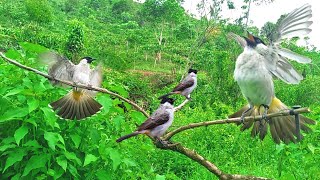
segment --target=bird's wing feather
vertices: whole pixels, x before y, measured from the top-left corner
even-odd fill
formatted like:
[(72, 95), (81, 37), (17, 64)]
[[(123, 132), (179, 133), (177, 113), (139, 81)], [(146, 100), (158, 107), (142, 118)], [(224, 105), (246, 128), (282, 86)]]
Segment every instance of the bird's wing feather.
[(39, 58), (41, 62), (48, 65), (48, 74), (56, 79), (64, 80), (68, 81), (72, 81), (73, 74), (75, 66), (73, 63), (66, 58), (61, 56), (58, 54), (54, 52), (50, 51), (51, 52), (47, 52), (40, 55)]
[(147, 119), (144, 123), (139, 126), (138, 131), (154, 129), (156, 127), (166, 123), (169, 119), (169, 113), (159, 113), (155, 115), (153, 115)]
[[(102, 79), (102, 68), (100, 64), (95, 68), (95, 69), (90, 72), (90, 85), (93, 86), (97, 87), (101, 87)], [(97, 91), (88, 90), (88, 92), (91, 96), (95, 96), (97, 92)]]
[(184, 80), (173, 89), (173, 92), (180, 91), (182, 91), (190, 87), (194, 84), (194, 80), (191, 78), (187, 78)]
[(229, 39), (233, 39), (238, 43), (244, 48), (246, 45), (247, 47), (247, 43), (246, 40), (242, 37), (238, 35), (231, 32), (229, 32), (227, 36)]
[(312, 13), (311, 6), (312, 5), (306, 4), (298, 8), (295, 9), (290, 13), (280, 22), (278, 27), (277, 30), (272, 37), (271, 42), (278, 43), (278, 44), (283, 40), (287, 38), (290, 38), (298, 36), (302, 36), (307, 34), (311, 32), (311, 30), (309, 27), (312, 23), (313, 22), (308, 20), (312, 17)]

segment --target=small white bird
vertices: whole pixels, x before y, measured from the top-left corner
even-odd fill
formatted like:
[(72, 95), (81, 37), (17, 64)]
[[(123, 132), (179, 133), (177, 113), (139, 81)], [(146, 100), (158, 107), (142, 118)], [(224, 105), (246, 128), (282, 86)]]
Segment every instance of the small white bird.
[(160, 107), (142, 124), (138, 127), (136, 131), (130, 134), (121, 137), (116, 140), (118, 143), (124, 140), (140, 134), (145, 134), (157, 140), (161, 141), (160, 137), (162, 136), (171, 125), (174, 119), (174, 109), (173, 102), (174, 104), (174, 99), (166, 97), (162, 99)]
[(190, 95), (195, 88), (196, 88), (197, 84), (197, 70), (193, 69), (189, 69), (188, 71), (188, 75), (170, 92), (167, 94), (161, 96), (157, 99), (161, 99), (170, 95), (175, 94), (181, 94), (181, 95), (186, 97), (189, 101), (190, 99)]
[[(263, 113), (264, 118), (260, 121), (243, 123), (242, 130), (248, 129), (253, 125), (251, 135), (255, 136), (259, 134), (260, 139), (264, 139), (268, 129), (266, 123), (268, 123), (270, 127), (270, 131), (273, 139), (276, 143), (280, 143), (282, 141), (285, 143), (296, 142), (296, 138), (293, 136), (298, 136), (296, 133), (295, 120), (293, 116), (284, 116), (269, 118), (265, 118), (266, 114), (278, 112), (289, 109), (285, 104), (275, 97), (274, 87), (272, 75), (274, 75), (285, 82), (295, 84), (299, 83), (302, 77), (284, 57), (288, 57), (301, 63), (309, 63), (311, 60), (288, 50), (279, 48), (273, 44), (266, 46), (262, 40), (248, 33), (248, 37), (243, 38), (234, 34), (229, 35), (234, 38), (244, 47), (244, 51), (238, 56), (234, 73), (234, 77), (238, 84), (242, 93), (249, 103), (250, 104), (228, 117), (241, 117), (242, 121), (245, 116), (255, 116)], [(310, 32), (309, 27), (310, 24), (308, 20), (311, 16), (311, 9), (310, 5), (305, 5), (300, 8), (296, 9), (280, 22), (280, 26), (275, 34), (278, 43), (281, 39), (291, 37), (305, 33)], [(299, 114), (301, 129), (306, 132), (311, 132), (311, 129), (305, 124), (315, 124), (315, 121), (300, 115)], [(301, 133), (299, 136), (302, 137)]]
[[(56, 53), (52, 52), (48, 52), (40, 55), (40, 59), (46, 64), (48, 64), (48, 74), (56, 79), (64, 80), (84, 85), (100, 87), (101, 86), (102, 78), (101, 68), (99, 66), (94, 69), (90, 69), (90, 64), (94, 59), (90, 57), (86, 57), (82, 58), (78, 65), (74, 64), (66, 58), (61, 56)], [(74, 87), (69, 93), (60, 99), (54, 102), (50, 103), (50, 105), (57, 114), (59, 116), (64, 119), (76, 120), (80, 120), (91, 116), (99, 112), (102, 107), (102, 105), (92, 98), (95, 96), (96, 92), (94, 91)], [(55, 86), (57, 83), (57, 81), (51, 81)]]

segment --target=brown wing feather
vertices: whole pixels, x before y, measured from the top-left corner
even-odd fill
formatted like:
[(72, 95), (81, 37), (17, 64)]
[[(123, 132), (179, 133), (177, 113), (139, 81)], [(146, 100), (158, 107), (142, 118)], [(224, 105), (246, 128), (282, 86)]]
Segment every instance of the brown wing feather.
[(167, 113), (161, 113), (163, 114), (159, 114), (159, 115), (148, 118), (144, 123), (139, 126), (137, 130), (140, 131), (145, 130), (149, 130), (154, 128), (165, 123), (169, 120), (169, 114)]
[(175, 87), (172, 92), (181, 91), (192, 86), (194, 84), (194, 80), (192, 79), (189, 80), (184, 82), (182, 82)]

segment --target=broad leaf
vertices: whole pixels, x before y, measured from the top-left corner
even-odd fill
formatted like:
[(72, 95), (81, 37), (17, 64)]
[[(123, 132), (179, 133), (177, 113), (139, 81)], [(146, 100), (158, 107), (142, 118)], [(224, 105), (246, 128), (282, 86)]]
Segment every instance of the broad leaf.
[(64, 171), (66, 171), (67, 167), (67, 161), (65, 157), (64, 156), (60, 156), (56, 158), (56, 161), (59, 166), (61, 166)]
[(32, 98), (27, 100), (29, 101), (27, 102), (29, 110), (29, 113), (33, 111), (39, 107), (39, 101), (36, 99)]
[(28, 133), (28, 128), (25, 126), (23, 125), (15, 131), (14, 137), (17, 144), (18, 146), (19, 144), (21, 139), (25, 137), (24, 136)]
[(77, 134), (72, 134), (74, 135), (70, 135), (71, 139), (75, 145), (76, 148), (78, 148), (80, 144), (81, 140), (81, 137)]
[(115, 171), (118, 167), (120, 165), (121, 161), (120, 153), (115, 149), (113, 149), (112, 151), (111, 149), (109, 156), (110, 154), (110, 157), (113, 162), (113, 170)]
[(48, 159), (47, 158), (47, 154), (42, 154), (38, 155), (33, 155), (29, 160), (26, 165), (22, 176), (25, 176), (29, 174), (31, 170), (32, 170), (45, 167), (45, 165)]
[(59, 140), (58, 135), (57, 133), (49, 132), (45, 132), (44, 134), (44, 138), (47, 140), (48, 144), (49, 147), (53, 150), (55, 150), (55, 147)]
[(95, 156), (91, 154), (86, 154), (85, 160), (84, 161), (84, 165), (82, 166), (85, 166), (91, 163), (91, 162), (95, 162), (98, 158)]
[(17, 162), (20, 162), (27, 153), (26, 151), (22, 149), (18, 149), (17, 151), (14, 151), (9, 154), (7, 159), (6, 162), (5, 167), (3, 171), (3, 172), (7, 171), (5, 170), (10, 167)]
[(69, 152), (67, 151), (63, 153), (65, 154), (65, 155), (68, 160), (75, 160), (75, 163), (76, 161), (78, 165), (82, 165), (81, 161), (76, 155), (74, 152)]
[(4, 122), (12, 120), (19, 119), (26, 116), (28, 114), (29, 110), (26, 108), (15, 108), (15, 109), (8, 111), (1, 116), (0, 117), (0, 122)]

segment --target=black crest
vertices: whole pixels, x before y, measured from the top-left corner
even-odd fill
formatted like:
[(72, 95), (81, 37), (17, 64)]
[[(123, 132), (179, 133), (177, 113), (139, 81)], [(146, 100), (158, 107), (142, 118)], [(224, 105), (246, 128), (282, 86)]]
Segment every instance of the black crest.
[(193, 73), (197, 74), (197, 70), (189, 68), (191, 69), (188, 70), (188, 73), (194, 72)]
[(161, 101), (161, 104), (163, 104), (167, 102), (171, 104), (172, 106), (174, 103), (175, 99), (166, 97), (163, 97)]
[(91, 63), (93, 61), (97, 59), (90, 57), (86, 56), (88, 57), (84, 57), (81, 59), (86, 59), (87, 61), (87, 63)]

